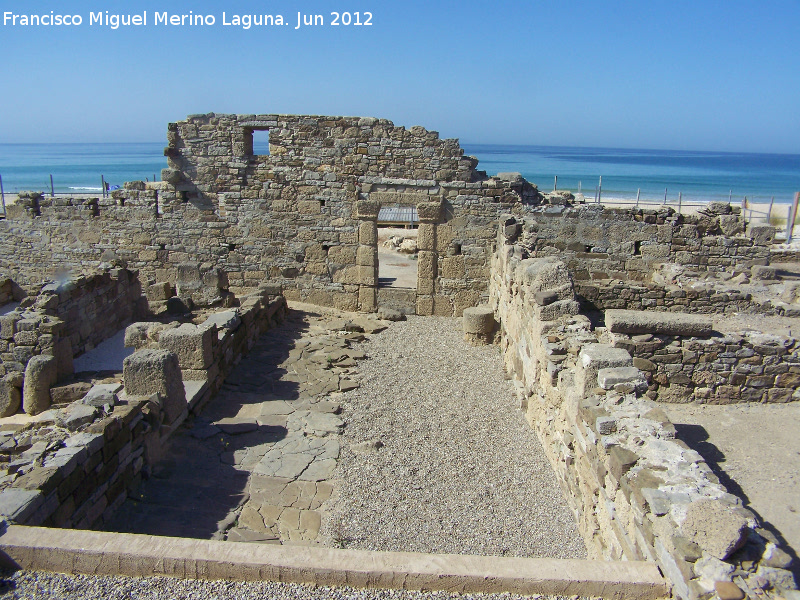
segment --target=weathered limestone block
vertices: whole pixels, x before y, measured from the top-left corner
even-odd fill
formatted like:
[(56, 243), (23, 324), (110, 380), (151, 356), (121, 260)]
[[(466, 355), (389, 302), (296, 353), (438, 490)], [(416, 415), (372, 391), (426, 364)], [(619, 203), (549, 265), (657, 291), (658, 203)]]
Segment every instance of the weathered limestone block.
[(13, 313), (0, 316), (0, 339), (9, 340), (13, 339), (16, 332), (16, 323), (21, 319), (20, 315)]
[(123, 371), (125, 393), (130, 396), (150, 396), (154, 394), (159, 394), (162, 401), (162, 411), (164, 415), (164, 422), (170, 424), (183, 414), (187, 407), (187, 403), (178, 358), (175, 353), (162, 350), (144, 349), (136, 352), (124, 360)]
[(0, 417), (7, 417), (13, 415), (19, 410), (21, 402), (21, 392), (17, 384), (18, 374), (7, 375), (0, 379)]
[(168, 282), (158, 282), (147, 287), (146, 296), (149, 301), (165, 301), (174, 295), (172, 285)]
[(581, 395), (585, 396), (598, 385), (598, 373), (600, 369), (620, 367), (627, 367), (632, 365), (632, 359), (628, 352), (621, 348), (616, 348), (603, 344), (588, 344), (582, 348), (578, 358), (576, 373), (576, 388)]
[(774, 226), (762, 225), (756, 226), (751, 224), (747, 231), (747, 235), (752, 239), (754, 244), (765, 246), (771, 245), (774, 239), (776, 230)]
[(55, 341), (53, 351), (57, 361), (57, 376), (59, 380), (74, 373), (73, 351), (71, 342), (69, 338), (62, 338)]
[(423, 280), (428, 279), (432, 280), (436, 278), (437, 274), (437, 262), (438, 256), (436, 252), (423, 251), (418, 252), (418, 279)]
[(712, 320), (707, 316), (673, 312), (624, 310), (620, 309), (611, 309), (606, 311), (605, 316), (606, 325), (611, 333), (642, 334), (648, 333), (653, 334), (676, 335), (691, 337), (709, 337), (713, 330)]
[(441, 220), (442, 212), (442, 204), (439, 200), (435, 202), (422, 202), (417, 205), (418, 217), (421, 223), (435, 223)]
[(481, 345), (493, 343), (496, 324), (492, 307), (483, 305), (485, 306), (470, 307), (463, 310), (462, 325), (465, 340), (472, 345)]
[(203, 369), (209, 367), (213, 360), (213, 341), (216, 336), (216, 327), (202, 327), (187, 323), (173, 329), (162, 331), (159, 336), (159, 344), (162, 349), (175, 353), (178, 357), (181, 368), (186, 369)]
[(634, 389), (641, 390), (647, 390), (647, 383), (641, 371), (634, 366), (628, 367), (604, 368), (599, 370), (597, 375), (599, 387), (608, 390), (614, 389), (617, 385), (628, 384)]
[(465, 275), (465, 264), (463, 256), (454, 256), (452, 257), (447, 257), (442, 260), (442, 277), (448, 279), (462, 279)]
[(138, 350), (149, 346), (150, 340), (148, 335), (151, 328), (154, 324), (145, 322), (138, 322), (130, 325), (126, 328), (124, 338), (124, 346), (134, 348)]
[(363, 245), (369, 245), (376, 246), (378, 238), (377, 231), (377, 224), (373, 221), (364, 221), (359, 224), (358, 237), (359, 243)]
[(378, 267), (378, 252), (376, 246), (366, 245), (360, 245), (357, 250), (356, 259), (356, 264), (361, 266)]
[(115, 406), (118, 401), (117, 393), (123, 389), (123, 385), (116, 383), (111, 384), (95, 384), (82, 399), (80, 403), (99, 408), (105, 405)]
[(359, 289), (358, 299), (360, 310), (363, 312), (375, 312), (377, 309), (377, 287), (362, 285)]
[(558, 294), (559, 299), (574, 299), (572, 278), (565, 264), (554, 257), (544, 257), (524, 260), (520, 262), (520, 280), (529, 286), (532, 292), (552, 291)]
[(356, 218), (360, 219), (373, 221), (377, 219), (380, 207), (380, 202), (369, 200), (358, 200), (355, 205), (356, 211)]
[(43, 355), (32, 356), (28, 363), (25, 370), (23, 389), (23, 409), (27, 414), (36, 415), (48, 409), (51, 403), (50, 392), (50, 387), (56, 383), (58, 373), (56, 357)]
[(436, 225), (429, 223), (421, 223), (418, 227), (417, 242), (417, 248), (421, 251), (436, 251)]
[(580, 312), (580, 303), (569, 298), (568, 300), (560, 300), (549, 304), (545, 306), (534, 305), (534, 314), (539, 321), (554, 321), (561, 317), (575, 315)]
[(241, 322), (241, 319), (237, 310), (235, 309), (218, 312), (211, 315), (202, 323), (200, 327), (205, 328), (211, 328), (214, 326), (219, 329), (224, 329), (235, 330)]
[(718, 501), (707, 499), (694, 501), (690, 504), (686, 512), (686, 516), (681, 526), (681, 530), (685, 537), (698, 545), (709, 554), (717, 559), (724, 560), (744, 543), (747, 530), (747, 521), (743, 516), (727, 508)]

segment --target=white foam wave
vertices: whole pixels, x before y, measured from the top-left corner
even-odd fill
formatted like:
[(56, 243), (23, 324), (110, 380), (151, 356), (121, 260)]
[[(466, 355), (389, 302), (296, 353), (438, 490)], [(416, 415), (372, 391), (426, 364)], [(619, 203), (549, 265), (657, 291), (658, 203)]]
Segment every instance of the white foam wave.
[(102, 191), (102, 187), (69, 187), (68, 189), (72, 190), (89, 191)]

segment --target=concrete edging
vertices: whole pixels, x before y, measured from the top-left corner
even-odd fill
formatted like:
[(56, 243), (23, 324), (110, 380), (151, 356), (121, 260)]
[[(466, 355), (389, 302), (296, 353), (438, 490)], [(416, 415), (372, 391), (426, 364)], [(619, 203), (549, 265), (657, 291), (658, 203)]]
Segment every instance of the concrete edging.
[(142, 576), (157, 575), (198, 579), (225, 579), (247, 581), (267, 580), (328, 586), (343, 586), (465, 592), (505, 592), (531, 594), (596, 596), (612, 599), (652, 600), (669, 596), (669, 587), (654, 563), (493, 557), (331, 549), (319, 547), (283, 546), (163, 537), (147, 535), (33, 527), (10, 525), (0, 538), (0, 559), (10, 567), (76, 574)]

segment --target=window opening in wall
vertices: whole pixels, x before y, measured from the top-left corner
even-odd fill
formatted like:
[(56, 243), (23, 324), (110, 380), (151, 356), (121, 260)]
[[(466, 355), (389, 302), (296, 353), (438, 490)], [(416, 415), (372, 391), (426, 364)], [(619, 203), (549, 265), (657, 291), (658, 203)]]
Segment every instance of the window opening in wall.
[(269, 145), (269, 129), (245, 129), (245, 153), (249, 155), (258, 156), (270, 156)]

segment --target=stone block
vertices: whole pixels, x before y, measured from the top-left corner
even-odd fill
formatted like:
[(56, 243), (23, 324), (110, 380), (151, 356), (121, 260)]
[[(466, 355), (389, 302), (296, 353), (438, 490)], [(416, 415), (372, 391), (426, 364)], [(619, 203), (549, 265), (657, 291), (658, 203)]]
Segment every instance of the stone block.
[(359, 219), (372, 221), (377, 220), (381, 202), (368, 200), (358, 200), (355, 204), (356, 213), (355, 217)]
[(638, 368), (631, 366), (627, 367), (605, 368), (598, 370), (597, 377), (599, 387), (608, 390), (613, 389), (615, 385), (623, 383), (638, 383), (643, 382), (643, 377)]
[(453, 257), (445, 257), (442, 261), (442, 277), (448, 279), (463, 279), (465, 275), (465, 265), (463, 256), (455, 256)]
[(540, 306), (546, 306), (558, 300), (558, 293), (551, 291), (542, 291), (534, 293), (533, 299), (536, 304)]
[(0, 315), (0, 339), (9, 340), (13, 339), (16, 332), (16, 324), (21, 318), (18, 314), (10, 313), (12, 314)]
[(418, 250), (425, 251), (436, 251), (436, 225), (429, 223), (421, 223), (418, 227), (417, 244)]
[(163, 350), (144, 349), (136, 352), (124, 360), (123, 367), (123, 374), (125, 385), (125, 393), (130, 396), (150, 396), (154, 394), (160, 394), (162, 403), (162, 411), (165, 417), (164, 422), (170, 424), (185, 411), (187, 406), (184, 388), (177, 354)]
[(433, 280), (437, 278), (438, 256), (436, 252), (420, 251), (418, 254), (418, 279), (421, 280), (428, 279)]
[(81, 400), (83, 404), (99, 408), (103, 407), (104, 405), (115, 406), (118, 401), (117, 393), (123, 389), (123, 385), (116, 383), (111, 384), (95, 384)]
[(28, 414), (35, 415), (48, 409), (51, 403), (50, 392), (50, 387), (55, 384), (58, 376), (56, 357), (44, 355), (32, 356), (25, 369), (22, 398), (24, 411)]
[(687, 509), (685, 518), (681, 526), (682, 533), (688, 540), (694, 542), (710, 555), (720, 560), (725, 560), (746, 541), (747, 521), (743, 516), (715, 500), (703, 499), (692, 502)]
[(606, 310), (605, 317), (606, 326), (611, 333), (679, 335), (689, 337), (708, 337), (712, 334), (713, 328), (712, 320), (708, 316), (673, 312), (651, 311), (640, 311), (617, 309)]
[(149, 301), (165, 301), (174, 295), (172, 285), (168, 282), (158, 282), (147, 287), (146, 296)]
[(44, 496), (40, 490), (28, 490), (17, 488), (6, 488), (0, 492), (0, 515), (15, 523), (24, 524), (29, 517), (44, 503)]
[(522, 281), (528, 285), (533, 292), (544, 291), (551, 291), (566, 286), (571, 289), (572, 283), (572, 278), (565, 264), (561, 261), (553, 257), (545, 257), (522, 260), (520, 264), (521, 274)]
[(602, 344), (588, 344), (583, 347), (578, 357), (576, 376), (576, 384), (579, 394), (584, 395), (598, 385), (597, 375), (600, 369), (620, 367), (628, 367), (632, 365), (632, 359), (628, 352), (621, 348), (616, 348)]
[(747, 231), (747, 236), (752, 240), (754, 244), (766, 246), (772, 244), (775, 236), (775, 227), (764, 225), (754, 226), (756, 225), (751, 225)]
[(776, 268), (771, 266), (755, 265), (751, 267), (751, 273), (752, 279), (762, 281), (770, 281), (778, 279)]
[[(433, 295), (418, 295), (416, 301), (416, 315), (427, 316), (433, 315)], [(417, 293), (422, 294), (422, 291)]]
[(421, 223), (435, 223), (441, 220), (442, 212), (442, 204), (439, 200), (435, 202), (420, 202), (417, 206), (418, 217)]
[(0, 379), (0, 417), (7, 417), (13, 415), (19, 410), (21, 402), (21, 392), (15, 381), (16, 377), (11, 375), (6, 375)]
[(241, 322), (241, 318), (238, 311), (235, 309), (232, 310), (220, 311), (209, 316), (199, 327), (204, 328), (213, 329), (211, 328), (234, 330), (238, 327)]
[(433, 315), (438, 316), (450, 317), (453, 316), (454, 312), (452, 299), (448, 296), (440, 295), (434, 295), (433, 300)]
[(360, 245), (357, 250), (356, 257), (356, 264), (361, 266), (378, 267), (378, 252), (376, 246), (368, 245)]
[(462, 327), (465, 334), (487, 334), (492, 332), (496, 325), (492, 308), (488, 306), (478, 306), (464, 309), (462, 320)]
[(363, 245), (368, 245), (377, 246), (378, 237), (377, 232), (377, 224), (373, 221), (365, 221), (359, 224), (358, 235), (358, 242)]
[(375, 287), (362, 285), (359, 289), (359, 303), (360, 311), (365, 312), (373, 312), (377, 310), (377, 288)]
[(124, 338), (124, 346), (139, 349), (147, 347), (150, 342), (148, 335), (150, 328), (154, 325), (153, 323), (137, 322), (138, 323), (133, 323), (126, 328)]
[(339, 245), (337, 246), (332, 246), (328, 251), (328, 259), (331, 263), (340, 264), (345, 264), (349, 265), (356, 264), (356, 248), (348, 245)]
[(57, 365), (57, 377), (59, 380), (68, 376), (74, 373), (73, 351), (71, 342), (69, 338), (61, 338), (55, 342), (54, 349), (54, 356), (56, 357)]
[(161, 348), (177, 355), (181, 369), (203, 369), (209, 367), (213, 360), (213, 341), (216, 336), (216, 327), (202, 327), (187, 323), (175, 328), (162, 331), (159, 335), (159, 344)]

